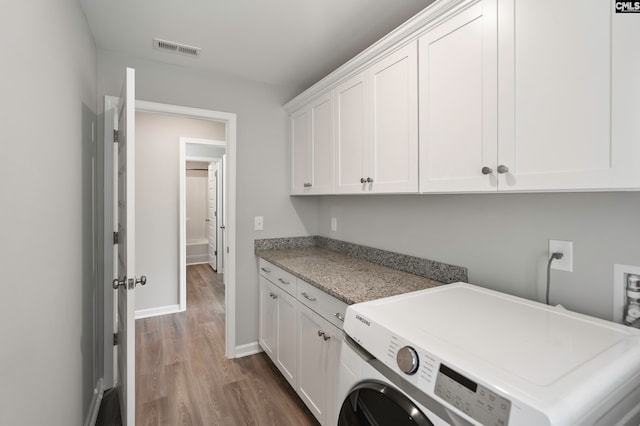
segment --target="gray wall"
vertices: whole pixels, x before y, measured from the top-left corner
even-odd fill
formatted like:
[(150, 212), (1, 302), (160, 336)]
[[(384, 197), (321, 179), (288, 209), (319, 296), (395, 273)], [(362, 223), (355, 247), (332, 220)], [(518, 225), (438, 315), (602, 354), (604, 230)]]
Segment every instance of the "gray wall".
[(148, 285), (140, 286), (136, 289), (136, 310), (166, 307), (179, 304), (179, 137), (225, 140), (225, 125), (218, 122), (155, 114), (136, 112), (136, 267), (138, 275), (143, 274), (148, 278)]
[(0, 38), (5, 39), (0, 75), (2, 146), (0, 158), (0, 263), (3, 302), (0, 311), (0, 425), (79, 425), (85, 417), (95, 383), (94, 342), (96, 296), (92, 179), (95, 150), (92, 129), (95, 123), (96, 99), (96, 49), (78, 0), (56, 0), (5, 1), (0, 16)]
[[(262, 238), (316, 234), (317, 228), (317, 200), (288, 197), (289, 183), (289, 154), (287, 136), (286, 115), (281, 106), (293, 94), (288, 89), (255, 83), (221, 74), (206, 73), (140, 59), (105, 50), (98, 50), (98, 96), (109, 95), (118, 96), (124, 69), (127, 65), (136, 69), (136, 99), (236, 113), (238, 122), (237, 141), (237, 248), (237, 335), (236, 343), (240, 345), (257, 341), (258, 282), (256, 261), (253, 251), (253, 239)], [(253, 231), (253, 218), (257, 215), (264, 216), (265, 231)]]
[[(546, 280), (546, 265), (549, 239), (574, 241), (574, 272), (552, 271), (551, 304), (560, 303), (570, 309), (607, 319), (611, 319), (613, 263), (640, 266), (640, 192), (620, 193), (490, 194), (455, 195), (335, 196), (319, 198), (318, 231), (319, 235), (436, 260), (469, 268), (469, 282), (531, 299), (543, 302)], [(338, 232), (331, 232), (330, 217), (338, 218)]]

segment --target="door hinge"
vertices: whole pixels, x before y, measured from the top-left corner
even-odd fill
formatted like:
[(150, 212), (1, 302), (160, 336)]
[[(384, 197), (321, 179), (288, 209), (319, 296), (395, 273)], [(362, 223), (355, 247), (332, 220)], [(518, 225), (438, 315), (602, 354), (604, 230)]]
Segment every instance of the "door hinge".
[(114, 129), (113, 132), (113, 142), (115, 143), (119, 142), (119, 136), (118, 138), (119, 133), (118, 130)]
[(114, 245), (118, 244), (118, 232), (113, 232), (113, 243)]
[(113, 335), (113, 345), (116, 346), (118, 345), (118, 335), (119, 334), (115, 333)]

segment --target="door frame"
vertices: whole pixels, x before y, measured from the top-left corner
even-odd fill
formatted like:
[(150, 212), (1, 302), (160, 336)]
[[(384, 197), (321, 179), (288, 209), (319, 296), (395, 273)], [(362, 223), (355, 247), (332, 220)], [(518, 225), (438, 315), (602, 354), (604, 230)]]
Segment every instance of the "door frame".
[[(222, 157), (196, 156), (187, 156), (186, 151), (186, 145), (203, 145), (213, 147), (224, 147), (226, 154), (227, 144), (225, 141), (181, 137), (179, 141), (179, 260), (179, 301), (180, 311), (186, 311), (187, 292), (186, 289), (186, 161), (192, 161), (213, 162), (222, 163)], [(218, 232), (218, 224), (216, 224), (216, 248), (218, 245), (218, 240), (217, 236)], [(226, 178), (227, 171), (223, 169), (223, 179)], [(222, 209), (227, 209), (226, 203)], [(221, 254), (225, 256), (224, 249)]]
[[(227, 200), (228, 212), (225, 238), (226, 244), (226, 261), (224, 278), (225, 288), (225, 357), (234, 359), (236, 355), (236, 157), (237, 117), (235, 113), (217, 111), (144, 101), (136, 101), (136, 112), (145, 112), (221, 122), (226, 124), (227, 190)], [(103, 285), (104, 319), (102, 332), (104, 389), (108, 389), (115, 385), (114, 373), (116, 369), (116, 359), (113, 338), (116, 315), (115, 290), (110, 286), (115, 274), (113, 235), (115, 231), (114, 212), (117, 207), (114, 197), (116, 189), (113, 184), (113, 178), (118, 175), (115, 170), (113, 133), (119, 97), (104, 96), (104, 127), (103, 131), (104, 181), (104, 225), (103, 242), (104, 254)]]

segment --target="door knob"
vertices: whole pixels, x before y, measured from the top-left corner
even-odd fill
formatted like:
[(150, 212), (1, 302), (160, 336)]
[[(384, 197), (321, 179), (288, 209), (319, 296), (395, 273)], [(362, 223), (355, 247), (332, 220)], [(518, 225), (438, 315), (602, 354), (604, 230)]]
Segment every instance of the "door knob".
[(137, 285), (139, 284), (143, 286), (146, 285), (147, 281), (147, 280), (146, 276), (143, 275), (138, 278), (136, 278), (135, 283)]
[(112, 285), (113, 289), (117, 290), (120, 287), (126, 287), (126, 277), (122, 279), (121, 280), (117, 278), (113, 280)]

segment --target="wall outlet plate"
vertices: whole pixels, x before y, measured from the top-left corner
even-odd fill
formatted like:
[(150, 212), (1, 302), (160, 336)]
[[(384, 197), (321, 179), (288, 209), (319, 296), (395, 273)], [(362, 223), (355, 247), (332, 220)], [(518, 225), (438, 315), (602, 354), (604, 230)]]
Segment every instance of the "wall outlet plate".
[(263, 230), (264, 228), (264, 224), (263, 217), (261, 216), (255, 216), (254, 219), (254, 230), (259, 231)]
[(613, 301), (612, 320), (617, 323), (622, 323), (623, 321), (627, 301), (626, 290), (627, 279), (628, 275), (640, 275), (640, 266), (632, 266), (628, 265), (614, 264), (613, 287)]
[(549, 240), (549, 247), (548, 260), (554, 252), (559, 252), (563, 253), (562, 259), (556, 259), (551, 262), (551, 269), (565, 271), (569, 272), (573, 272), (573, 242), (568, 241), (554, 240)]

